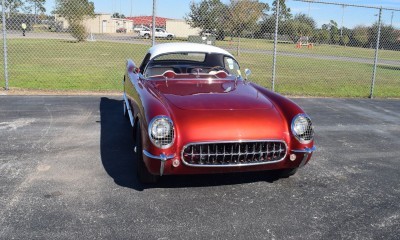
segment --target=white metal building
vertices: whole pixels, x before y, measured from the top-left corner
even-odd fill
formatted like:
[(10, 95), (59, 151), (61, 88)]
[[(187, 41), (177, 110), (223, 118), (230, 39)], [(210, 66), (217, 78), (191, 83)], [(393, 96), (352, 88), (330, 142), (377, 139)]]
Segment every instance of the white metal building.
[[(132, 20), (117, 18), (112, 18), (112, 14), (100, 13), (96, 13), (94, 18), (88, 18), (84, 20), (84, 25), (89, 33), (116, 33), (118, 29), (125, 28), (127, 33), (133, 32), (133, 22)], [(68, 21), (63, 17), (55, 16), (56, 21), (60, 23), (64, 29), (68, 29), (69, 25)]]
[(171, 33), (175, 34), (176, 37), (181, 38), (186, 38), (190, 35), (199, 35), (201, 30), (200, 28), (193, 28), (188, 24), (187, 24), (185, 20), (177, 19), (169, 19), (167, 20), (166, 21), (166, 31)]

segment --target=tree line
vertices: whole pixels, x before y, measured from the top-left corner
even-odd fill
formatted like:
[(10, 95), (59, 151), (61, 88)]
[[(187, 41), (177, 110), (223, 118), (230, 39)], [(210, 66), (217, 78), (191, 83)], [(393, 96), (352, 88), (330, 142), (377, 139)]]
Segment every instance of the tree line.
[[(203, 0), (199, 2), (191, 1), (190, 6), (190, 11), (185, 17), (188, 24), (195, 28), (200, 28), (203, 34), (214, 34), (218, 40), (222, 40), (226, 37), (266, 38), (273, 35), (275, 31), (275, 13), (278, 0), (274, 0), (271, 5), (255, 0), (230, 0), (227, 4), (217, 0)], [(307, 37), (312, 43), (319, 43), (368, 47), (375, 46), (377, 38), (378, 24), (376, 23), (371, 26), (357, 26), (352, 29), (341, 27), (333, 20), (319, 27), (313, 18), (302, 13), (293, 15), (290, 8), (286, 6), (285, 0), (279, 0), (279, 25), (278, 34), (287, 37), (289, 41), (297, 42), (303, 37)], [(56, 8), (52, 13), (65, 17), (69, 21), (73, 35), (80, 41), (84, 40), (86, 32), (82, 24), (83, 18), (94, 16), (94, 3), (87, 0), (56, 0)], [(7, 18), (11, 20), (12, 16), (16, 19), (21, 17), (20, 12), (24, 13), (23, 17), (29, 19), (29, 25), (37, 23), (38, 17), (47, 18), (45, 6), (46, 0), (5, 0), (5, 10)], [(391, 26), (383, 24), (381, 28), (381, 47), (400, 50), (400, 31), (395, 29)], [(11, 29), (18, 28), (20, 21), (9, 21), (7, 27)], [(116, 18), (118, 13), (113, 13)]]
[[(275, 13), (278, 0), (274, 0), (271, 5), (263, 3), (258, 0), (231, 0), (227, 3), (224, 3), (219, 0), (203, 0), (199, 2), (191, 2), (190, 7), (190, 11), (185, 17), (187, 23), (192, 27), (201, 29), (202, 33), (214, 33), (218, 40), (222, 40), (227, 36), (233, 37), (260, 38), (265, 38), (273, 36), (275, 29), (276, 18)], [(279, 0), (279, 23), (278, 34), (282, 36), (286, 36), (289, 41), (297, 42), (304, 37), (308, 37), (309, 41), (315, 43), (332, 44), (348, 46), (371, 47), (375, 46), (377, 37), (378, 23), (376, 23), (371, 26), (357, 26), (352, 29), (338, 26), (338, 23), (332, 20), (318, 28), (314, 18), (302, 13), (293, 15), (290, 8), (286, 6), (285, 0)], [(381, 24), (381, 48), (388, 48), (400, 50), (400, 31), (389, 25)]]
[[(38, 19), (52, 20), (54, 23), (54, 17), (47, 16), (45, 6), (46, 0), (5, 0), (5, 4), (4, 8), (7, 19), (7, 29), (17, 30), (21, 29), (21, 24), (24, 23), (27, 25), (27, 30), (31, 30), (33, 24), (36, 24)], [(55, 8), (52, 12), (52, 14), (56, 14), (68, 20), (69, 26), (69, 31), (73, 37), (80, 41), (84, 41), (88, 35), (84, 25), (83, 24), (84, 19), (94, 17), (94, 3), (88, 0), (55, 0)], [(2, 5), (0, 0), (0, 6)]]
[[(4, 7), (7, 19), (8, 18), (10, 18), (12, 14), (16, 14), (20, 12), (21, 11), (26, 14), (32, 14), (35, 16), (34, 20), (36, 24), (37, 18), (38, 16), (43, 14), (47, 11), (46, 10), (45, 6), (46, 0), (5, 0), (5, 5)], [(0, 1), (0, 6), (2, 6), (2, 1)]]

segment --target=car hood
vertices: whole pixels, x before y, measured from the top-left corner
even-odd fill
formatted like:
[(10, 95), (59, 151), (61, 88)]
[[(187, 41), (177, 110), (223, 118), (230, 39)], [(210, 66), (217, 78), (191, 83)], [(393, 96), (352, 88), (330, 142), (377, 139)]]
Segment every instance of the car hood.
[(173, 81), (154, 81), (153, 86), (168, 102), (181, 109), (188, 110), (244, 110), (269, 109), (273, 107), (271, 101), (250, 85), (240, 81), (217, 81), (197, 80), (193, 81), (189, 80)]

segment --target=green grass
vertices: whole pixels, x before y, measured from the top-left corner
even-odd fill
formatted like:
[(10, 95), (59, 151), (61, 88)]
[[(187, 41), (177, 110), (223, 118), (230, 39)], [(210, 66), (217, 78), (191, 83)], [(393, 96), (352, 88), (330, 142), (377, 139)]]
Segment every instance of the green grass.
[[(104, 42), (99, 41), (78, 43), (62, 40), (9, 39), (8, 43), (9, 49), (9, 86), (12, 88), (73, 91), (122, 91), (122, 77), (124, 73), (126, 59), (131, 58), (139, 65), (149, 46), (144, 45), (124, 43)], [(275, 86), (278, 92), (290, 95), (351, 97), (365, 97), (369, 95), (372, 72), (372, 64), (367, 64), (328, 60), (282, 56), (278, 56), (277, 63), (277, 76)], [(238, 59), (242, 68), (250, 68), (253, 73), (249, 79), (270, 89), (272, 76), (272, 56), (259, 53), (241, 53)], [(379, 66), (377, 72), (375, 96), (380, 97), (400, 97), (400, 66)], [(386, 53), (387, 59), (397, 59), (398, 52)], [(360, 55), (369, 49), (359, 49), (348, 48)], [(3, 78), (3, 67), (0, 71), (1, 80)], [(249, 44), (245, 40), (242, 44)], [(254, 50), (258, 46), (253, 46)], [(3, 65), (1, 58), (0, 64)], [(309, 51), (305, 49), (300, 51)]]
[[(277, 47), (278, 51), (286, 52), (299, 53), (303, 53), (321, 55), (337, 56), (342, 57), (365, 58), (369, 58), (374, 59), (375, 49), (371, 49), (354, 47), (348, 47), (336, 45), (316, 44), (312, 49), (308, 49), (304, 46), (299, 49), (295, 48), (295, 44), (279, 43)], [(273, 41), (260, 39), (249, 39), (241, 38), (239, 46), (242, 49), (270, 50), (271, 52), (273, 49)], [(379, 58), (389, 60), (400, 60), (400, 51), (380, 50), (379, 53)], [(237, 48), (238, 44), (238, 39), (235, 37), (231, 42), (229, 37), (222, 41), (217, 41), (216, 46), (222, 47), (226, 47)]]
[[(369, 97), (372, 75), (372, 64), (367, 64), (328, 60), (324, 60), (281, 56), (277, 58), (277, 74), (275, 84), (275, 88), (278, 92), (289, 95), (308, 96), (341, 97)], [(255, 58), (255, 54), (242, 54), (238, 59), (243, 67), (252, 69), (251, 81), (266, 87), (271, 88), (272, 74), (272, 57), (260, 54)], [(400, 97), (400, 68), (392, 67), (378, 66), (376, 81), (376, 86), (374, 96), (379, 97)]]
[(9, 71), (10, 87), (29, 89), (73, 90), (106, 91), (121, 90), (126, 58), (133, 58), (138, 65), (149, 47), (142, 45), (135, 45), (123, 43), (101, 42), (88, 42), (78, 43), (62, 40), (43, 40), (21, 39), (12, 39), (8, 41)]
[[(286, 52), (307, 54), (324, 55), (341, 57), (362, 58), (368, 58), (373, 59), (375, 56), (375, 49), (369, 48), (349, 47), (337, 45), (316, 44), (311, 50), (304, 46), (299, 49), (295, 48), (295, 44), (291, 43), (278, 43), (277, 50), (281, 52)], [(236, 50), (239, 44), (239, 49), (246, 50), (246, 49), (257, 50), (261, 50), (272, 51), (274, 46), (273, 41), (269, 40), (261, 39), (251, 39), (241, 38), (239, 43), (237, 37), (232, 39), (230, 37), (226, 37), (224, 41), (216, 41), (216, 46), (224, 48), (228, 48), (233, 49), (233, 54), (237, 52)], [(400, 51), (383, 50), (379, 50), (379, 59), (392, 60), (400, 60)], [(157, 42), (172, 42), (169, 40), (157, 39)], [(172, 41), (186, 41), (181, 39), (176, 39)]]

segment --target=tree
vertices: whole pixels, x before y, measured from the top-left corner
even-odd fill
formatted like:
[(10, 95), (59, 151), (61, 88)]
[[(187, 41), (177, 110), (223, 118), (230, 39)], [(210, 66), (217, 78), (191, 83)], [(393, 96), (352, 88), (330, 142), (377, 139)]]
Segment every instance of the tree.
[(42, 13), (45, 13), (46, 11), (44, 5), (46, 1), (47, 0), (27, 0), (27, 3), (30, 3), (30, 6), (28, 6), (29, 9), (33, 9), (34, 15), (35, 17), (34, 22), (36, 25), (37, 21), (37, 16)]
[[(282, 21), (287, 20), (292, 18), (291, 9), (286, 6), (285, 0), (279, 0), (279, 20)], [(277, 0), (274, 0), (272, 4), (272, 12), (276, 13)]]
[(300, 37), (304, 36), (308, 36), (308, 37), (312, 36), (313, 32), (313, 28), (307, 24), (296, 20), (295, 19), (291, 19), (284, 22), (283, 27), (286, 30), (286, 34), (288, 34), (290, 38), (293, 42), (297, 42)]
[(310, 28), (314, 29), (316, 28), (316, 24), (315, 20), (311, 17), (310, 17), (305, 14), (299, 13), (301, 14), (296, 14), (293, 19), (294, 20), (300, 22), (309, 26), (310, 26)]
[(261, 3), (257, 0), (231, 0), (228, 7), (230, 16), (228, 21), (230, 32), (238, 36), (241, 36), (243, 32), (247, 31), (249, 33), (254, 34), (257, 30), (258, 26), (257, 22), (263, 18), (266, 14), (265, 12), (269, 10), (269, 6), (265, 3)]
[(329, 27), (330, 33), (331, 43), (336, 44), (338, 44), (340, 40), (340, 36), (337, 22), (333, 21), (335, 20), (330, 20)]
[(265, 16), (261, 22), (259, 23), (260, 27), (259, 26), (259, 31), (258, 35), (262, 36), (265, 33), (274, 33), (275, 29), (275, 17), (273, 16)]
[(335, 44), (338, 44), (340, 42), (340, 38), (341, 39), (339, 34), (331, 34), (331, 42)]
[[(276, 18), (275, 14), (276, 10), (277, 0), (273, 0), (271, 12), (268, 16), (266, 13), (262, 20), (259, 24), (260, 25), (260, 29), (257, 35), (261, 36), (265, 33), (269, 33), (271, 34), (275, 32)], [(281, 34), (287, 34), (287, 30), (284, 28), (285, 22), (286, 21), (292, 18), (291, 9), (286, 7), (285, 0), (279, 0), (279, 5), (280, 3), (279, 10), (279, 23), (280, 27), (278, 29), (278, 33)]]
[[(14, 13), (17, 13), (19, 9), (23, 6), (23, 4), (22, 0), (5, 0), (5, 11), (7, 14), (7, 18), (10, 18), (10, 15)], [(0, 5), (1, 7), (2, 3), (0, 0)]]
[(316, 30), (315, 38), (318, 43), (328, 43), (330, 38), (330, 32), (326, 29), (322, 29), (324, 28)]
[(360, 46), (364, 47), (368, 43), (369, 37), (369, 32), (368, 27), (364, 26), (357, 26), (353, 29), (352, 38), (354, 39), (354, 43), (356, 46)]
[(298, 14), (292, 19), (287, 20), (282, 24), (283, 26), (284, 31), (285, 29), (285, 34), (289, 35), (292, 41), (297, 42), (299, 38), (303, 36), (312, 37), (315, 29), (316, 24), (314, 19), (305, 15), (306, 14)]
[(117, 12), (116, 12), (111, 16), (114, 18), (125, 18), (127, 17), (123, 14), (121, 14)]
[(342, 40), (343, 43), (346, 47), (347, 45), (350, 41), (350, 40), (349, 36), (345, 35), (343, 35)]
[(321, 29), (329, 31), (330, 35), (330, 42), (334, 44), (336, 44), (340, 43), (341, 37), (340, 38), (340, 33), (337, 22), (333, 21), (335, 20), (330, 20), (329, 24), (323, 24)]
[(190, 5), (190, 13), (185, 16), (185, 20), (191, 27), (196, 28), (200, 28), (202, 31), (202, 33), (208, 31), (213, 31), (217, 32), (217, 38), (221, 38), (218, 36), (223, 36), (228, 18), (228, 7), (219, 0), (204, 0), (199, 3), (195, 3), (194, 0)]
[(54, 12), (65, 18), (69, 23), (70, 27), (71, 35), (79, 41), (84, 41), (87, 36), (87, 32), (85, 27), (82, 22), (87, 18), (94, 17), (94, 3), (87, 0), (56, 0), (56, 8)]
[[(397, 44), (398, 44), (398, 34), (392, 26), (383, 24), (381, 25), (380, 44), (380, 48), (389, 49), (395, 49)], [(378, 31), (378, 23), (375, 23), (374, 25), (369, 28), (369, 44), (373, 46), (376, 46)]]

